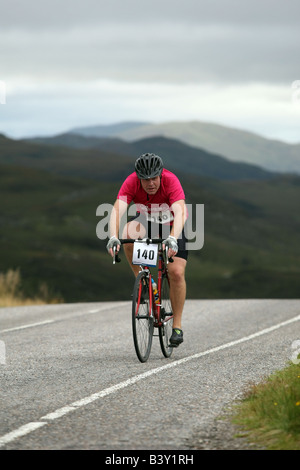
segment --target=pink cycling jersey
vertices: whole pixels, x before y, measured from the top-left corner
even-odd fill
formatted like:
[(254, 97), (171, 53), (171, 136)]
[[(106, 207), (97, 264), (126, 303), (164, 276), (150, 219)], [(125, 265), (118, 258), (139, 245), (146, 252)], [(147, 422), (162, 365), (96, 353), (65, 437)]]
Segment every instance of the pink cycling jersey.
[(125, 201), (129, 204), (132, 202), (136, 203), (137, 211), (143, 213), (150, 213), (157, 212), (160, 210), (169, 210), (173, 203), (180, 200), (185, 200), (185, 195), (179, 180), (173, 173), (165, 169), (163, 169), (161, 177), (161, 183), (159, 189), (154, 195), (150, 195), (143, 189), (140, 181), (135, 172), (134, 172), (128, 176), (122, 185), (118, 194), (117, 198)]

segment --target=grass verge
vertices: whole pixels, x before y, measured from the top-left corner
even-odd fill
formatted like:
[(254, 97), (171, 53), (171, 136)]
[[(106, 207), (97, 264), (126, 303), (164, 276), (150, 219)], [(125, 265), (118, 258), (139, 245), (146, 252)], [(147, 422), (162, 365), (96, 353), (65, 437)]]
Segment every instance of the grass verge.
[(273, 374), (260, 384), (251, 386), (239, 404), (234, 407), (234, 413), (231, 419), (234, 424), (238, 425), (241, 430), (241, 436), (246, 437), (248, 441), (258, 444), (267, 450), (300, 450), (300, 364), (294, 364), (299, 361), (293, 361), (284, 369)]
[(60, 303), (64, 300), (58, 296), (53, 296), (49, 290), (47, 284), (42, 282), (39, 286), (37, 294), (32, 298), (25, 295), (22, 290), (22, 281), (19, 268), (15, 270), (11, 269), (4, 273), (0, 273), (0, 307), (10, 307), (28, 305), (34, 305), (54, 303)]

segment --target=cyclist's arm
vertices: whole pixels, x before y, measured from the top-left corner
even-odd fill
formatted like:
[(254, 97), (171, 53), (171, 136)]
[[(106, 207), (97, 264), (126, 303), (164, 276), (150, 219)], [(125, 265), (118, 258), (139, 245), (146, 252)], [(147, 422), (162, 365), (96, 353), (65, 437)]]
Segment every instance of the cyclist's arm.
[(128, 205), (127, 203), (120, 199), (117, 199), (114, 204), (110, 218), (109, 227), (110, 237), (109, 241), (107, 245), (107, 249), (111, 256), (114, 255), (113, 251), (113, 247), (115, 247), (117, 253), (120, 249), (119, 233), (120, 225), (120, 221), (127, 209)]
[(125, 213), (128, 207), (128, 203), (120, 199), (117, 199), (114, 204), (110, 218), (109, 229), (110, 233), (110, 237), (116, 236), (114, 237), (119, 238), (120, 221), (122, 217)]
[(176, 240), (178, 239), (184, 227), (185, 222), (187, 213), (186, 208), (185, 200), (182, 199), (175, 202), (171, 205), (171, 209), (174, 214), (174, 220), (170, 235), (176, 238)]
[(177, 241), (183, 229), (185, 223), (186, 217), (186, 206), (184, 200), (178, 200), (171, 205), (171, 209), (174, 215), (174, 219), (170, 234), (163, 244), (163, 249), (168, 248), (168, 256), (170, 257), (175, 256), (178, 250), (178, 246)]

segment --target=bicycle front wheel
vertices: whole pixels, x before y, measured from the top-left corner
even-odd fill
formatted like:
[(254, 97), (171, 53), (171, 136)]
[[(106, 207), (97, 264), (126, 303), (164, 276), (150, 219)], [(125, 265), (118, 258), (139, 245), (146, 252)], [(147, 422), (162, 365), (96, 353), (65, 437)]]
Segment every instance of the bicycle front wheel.
[(151, 349), (153, 336), (153, 331), (154, 327), (153, 322), (153, 317), (150, 310), (149, 285), (149, 280), (145, 272), (140, 272), (136, 279), (133, 292), (132, 313), (132, 327), (135, 350), (138, 358), (142, 362), (146, 362), (149, 357)]
[(170, 338), (172, 334), (173, 320), (173, 313), (170, 299), (169, 290), (169, 280), (167, 275), (163, 275), (162, 281), (161, 294), (161, 319), (163, 323), (161, 327), (159, 327), (159, 336), (160, 344), (162, 352), (165, 357), (170, 357), (174, 349), (170, 345)]

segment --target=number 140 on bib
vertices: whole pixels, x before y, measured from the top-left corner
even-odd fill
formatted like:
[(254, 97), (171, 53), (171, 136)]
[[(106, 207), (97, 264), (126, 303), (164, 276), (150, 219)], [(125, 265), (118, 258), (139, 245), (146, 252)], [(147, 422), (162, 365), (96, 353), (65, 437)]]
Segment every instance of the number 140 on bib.
[(137, 242), (135, 242), (134, 245), (132, 263), (133, 264), (149, 266), (156, 266), (157, 263), (158, 245), (154, 244), (150, 244), (148, 245)]

